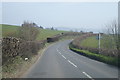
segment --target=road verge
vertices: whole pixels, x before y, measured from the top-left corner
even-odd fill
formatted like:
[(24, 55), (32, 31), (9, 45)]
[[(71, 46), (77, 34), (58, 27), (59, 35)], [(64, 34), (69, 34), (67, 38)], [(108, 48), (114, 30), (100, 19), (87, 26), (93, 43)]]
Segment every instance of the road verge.
[(86, 50), (81, 50), (73, 47), (73, 46), (70, 42), (69, 47), (69, 49), (79, 54), (90, 58), (95, 60), (109, 64), (113, 65), (118, 66), (118, 65), (120, 61), (120, 59), (119, 58), (115, 58), (106, 56), (99, 54), (93, 53)]
[(23, 60), (20, 56), (15, 57), (13, 63), (15, 64), (10, 64), (6, 66), (2, 66), (3, 70), (2, 68), (2, 78), (21, 78), (22, 75), (27, 72), (30, 67), (35, 64), (38, 59), (40, 58), (43, 53), (44, 53), (45, 49), (47, 49), (47, 46), (51, 45), (51, 43), (46, 43), (46, 44), (43, 49), (40, 49), (37, 55), (32, 56), (31, 58), (27, 60)]

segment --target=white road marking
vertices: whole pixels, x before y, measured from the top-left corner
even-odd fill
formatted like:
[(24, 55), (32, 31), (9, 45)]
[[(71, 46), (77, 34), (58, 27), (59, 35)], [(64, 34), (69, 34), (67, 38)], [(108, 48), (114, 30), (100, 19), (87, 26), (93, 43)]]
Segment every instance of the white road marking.
[(74, 66), (75, 67), (77, 67), (75, 64), (68, 60), (68, 62)]
[(60, 54), (61, 54), (58, 49), (57, 48), (57, 52)]
[(66, 59), (66, 57), (62, 55), (63, 58)]
[[(94, 80), (92, 77), (85, 72), (82, 72), (82, 73), (92, 80)], [(69, 60), (66, 60), (75, 67), (77, 68), (77, 65), (76, 65)], [(57, 49), (57, 51), (60, 55), (62, 53)], [(62, 55), (61, 55), (65, 60), (66, 58), (66, 57)], [(86, 62), (81, 61), (81, 62), (86, 63)]]
[(85, 72), (82, 72), (82, 73), (92, 80), (94, 80), (92, 77)]
[[(62, 53), (57, 49), (57, 51), (60, 55)], [(66, 57), (62, 55), (63, 58), (66, 59)]]
[(58, 49), (57, 50), (56, 48), (57, 52), (59, 52)]

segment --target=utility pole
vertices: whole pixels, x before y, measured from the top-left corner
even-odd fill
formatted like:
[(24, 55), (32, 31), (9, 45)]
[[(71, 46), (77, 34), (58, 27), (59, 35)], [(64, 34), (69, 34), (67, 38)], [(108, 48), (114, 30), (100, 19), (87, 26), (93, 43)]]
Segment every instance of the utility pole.
[(101, 36), (99, 31), (98, 39), (99, 37), (99, 54), (100, 52), (100, 40)]

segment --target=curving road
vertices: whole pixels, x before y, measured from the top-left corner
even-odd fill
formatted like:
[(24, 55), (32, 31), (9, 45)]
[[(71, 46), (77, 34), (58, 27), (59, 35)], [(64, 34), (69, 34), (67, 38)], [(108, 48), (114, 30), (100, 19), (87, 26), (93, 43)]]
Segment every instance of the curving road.
[(100, 62), (96, 61), (80, 55), (70, 50), (69, 51), (68, 44), (72, 41), (70, 40), (64, 40), (66, 41), (62, 41), (55, 43), (47, 48), (44, 52), (40, 59), (36, 62), (24, 76), (23, 78), (91, 78), (89, 79), (94, 80), (93, 78), (118, 78), (118, 69), (116, 67)]

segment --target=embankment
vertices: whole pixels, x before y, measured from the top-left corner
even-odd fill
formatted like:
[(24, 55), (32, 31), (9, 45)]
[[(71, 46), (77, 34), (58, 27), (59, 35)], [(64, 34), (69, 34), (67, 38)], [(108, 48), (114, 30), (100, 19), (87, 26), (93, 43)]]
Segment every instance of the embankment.
[(120, 64), (120, 59), (118, 57), (118, 50), (112, 49), (102, 49), (96, 48), (84, 47), (80, 45), (80, 42), (88, 37), (98, 35), (96, 34), (87, 34), (83, 35), (75, 39), (69, 44), (69, 48), (73, 51), (77, 52), (77, 53), (90, 58), (93, 59), (103, 62), (109, 64), (113, 65), (118, 66), (119, 62)]

